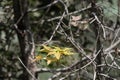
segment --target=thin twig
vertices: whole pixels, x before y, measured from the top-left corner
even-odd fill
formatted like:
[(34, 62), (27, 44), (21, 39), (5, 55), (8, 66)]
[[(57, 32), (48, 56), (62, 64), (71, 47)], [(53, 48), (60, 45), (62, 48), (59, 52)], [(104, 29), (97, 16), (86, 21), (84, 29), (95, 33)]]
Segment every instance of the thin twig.
[(39, 10), (47, 8), (59, 2), (61, 0), (55, 0), (49, 4), (39, 8), (36, 8), (28, 10), (27, 12), (35, 12)]
[(117, 38), (119, 34), (120, 30), (120, 28), (116, 30), (115, 33), (114, 39), (112, 40), (111, 45), (113, 45), (113, 44)]
[(94, 64), (93, 63), (94, 67), (93, 72), (94, 70), (93, 80), (96, 80), (97, 72), (96, 71), (96, 67), (98, 67)]
[(116, 79), (111, 77), (105, 74), (101, 73), (99, 75), (106, 77), (113, 80), (118, 80)]
[(119, 44), (120, 44), (120, 39), (119, 37), (118, 41), (117, 41), (112, 45), (103, 51), (107, 52), (114, 48), (115, 47)]
[(56, 78), (62, 74), (63, 73), (59, 72), (55, 74), (50, 78), (47, 80), (52, 80)]
[(49, 40), (42, 44), (46, 44), (50, 42), (58, 29), (59, 28), (61, 23), (63, 19), (63, 17), (65, 14), (65, 12), (63, 12), (63, 14), (57, 25), (52, 34)]
[[(85, 11), (91, 8), (91, 6), (86, 7), (88, 8), (83, 8), (79, 10), (72, 12), (68, 13), (68, 14), (63, 16), (64, 17), (78, 13)], [(47, 20), (49, 22), (55, 20), (60, 19), (62, 16), (58, 16)]]
[(102, 49), (100, 49), (96, 54), (94, 58), (88, 63), (82, 67), (80, 68), (82, 69), (88, 66), (95, 61), (96, 57), (98, 56)]
[(27, 68), (19, 57), (17, 57), (17, 58), (23, 66), (31, 76), (32, 77), (36, 80), (37, 80), (33, 74), (32, 76), (32, 74), (28, 68)]
[(105, 40), (106, 38), (106, 34), (105, 29), (102, 23), (99, 19), (95, 13), (93, 13), (93, 14), (95, 18), (98, 23), (98, 25), (99, 23), (103, 31), (103, 36)]

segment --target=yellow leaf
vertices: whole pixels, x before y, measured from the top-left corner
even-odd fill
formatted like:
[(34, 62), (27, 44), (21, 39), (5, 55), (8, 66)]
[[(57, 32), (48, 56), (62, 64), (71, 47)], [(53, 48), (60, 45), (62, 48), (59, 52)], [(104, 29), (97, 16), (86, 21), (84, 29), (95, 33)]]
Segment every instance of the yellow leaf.
[(51, 62), (51, 60), (47, 60), (47, 64), (48, 66)]
[(61, 51), (61, 48), (59, 47), (54, 47), (54, 51)]
[(58, 60), (55, 58), (48, 58), (47, 56), (46, 61), (47, 59), (47, 65), (51, 64), (51, 62), (54, 62)]
[(63, 54), (66, 55), (72, 55), (73, 53), (72, 54), (72, 49), (70, 48), (64, 48), (63, 50)]
[(43, 44), (43, 49), (39, 50), (42, 52), (47, 52), (47, 53), (53, 50), (52, 49), (52, 48), (48, 46), (44, 45)]
[(48, 55), (53, 55), (58, 59), (60, 59), (61, 53), (61, 48), (59, 47), (53, 47), (52, 51), (48, 52)]
[(54, 47), (54, 53), (55, 57), (59, 60), (62, 54), (62, 49), (59, 47)]
[(59, 61), (61, 54), (59, 51), (52, 51), (54, 52), (49, 52), (47, 56), (52, 55), (56, 56), (54, 57), (57, 58)]
[(48, 52), (47, 56), (55, 54), (54, 53), (54, 51), (50, 51), (52, 52)]
[(39, 55), (37, 56), (36, 56), (34, 60), (31, 62), (35, 62), (38, 61), (42, 59), (42, 57), (43, 56)]
[(54, 52), (55, 57), (59, 60), (61, 56), (61, 53), (60, 52), (56, 52), (55, 54)]
[[(72, 55), (73, 53), (72, 54), (72, 49), (70, 48), (63, 48), (54, 46), (50, 47), (45, 45), (43, 45), (43, 49), (41, 49), (42, 52), (46, 52), (47, 54), (47, 58), (50, 54), (53, 58), (54, 57), (58, 60), (62, 57), (60, 56), (67, 55)], [(51, 62), (51, 60), (49, 60), (48, 59), (47, 64), (50, 64)]]

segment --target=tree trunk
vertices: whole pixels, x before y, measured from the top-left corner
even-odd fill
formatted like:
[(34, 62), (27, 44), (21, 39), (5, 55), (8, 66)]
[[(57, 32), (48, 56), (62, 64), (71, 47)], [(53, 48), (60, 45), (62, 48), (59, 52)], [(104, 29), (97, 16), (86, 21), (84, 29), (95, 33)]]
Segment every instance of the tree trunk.
[(34, 57), (34, 42), (30, 29), (29, 21), (28, 16), (27, 9), (28, 11), (28, 1), (30, 0), (13, 0), (14, 17), (14, 21), (16, 26), (15, 27), (18, 37), (20, 48), (20, 57), (24, 65), (23, 70), (23, 74), (21, 80), (35, 80), (35, 76), (34, 78), (35, 74), (36, 64), (34, 63), (32, 63), (32, 61)]
[[(96, 38), (96, 54), (98, 54), (95, 60), (96, 62), (96, 79), (99, 80), (104, 80), (101, 78), (103, 77), (98, 74), (102, 72), (102, 68), (97, 66), (102, 64), (102, 60), (101, 62), (102, 58), (102, 55), (101, 57), (102, 51), (101, 41), (100, 38), (101, 34), (100, 29), (101, 31), (100, 24), (97, 22), (99, 21), (94, 21), (93, 23), (94, 31)], [(101, 14), (102, 14), (100, 9), (98, 9), (100, 8), (96, 6), (96, 0), (91, 0), (91, 7), (92, 5), (91, 11), (91, 15), (92, 13), (95, 14), (98, 18), (98, 20), (99, 18), (101, 22), (102, 21), (102, 17)], [(94, 17), (93, 14), (92, 16)]]

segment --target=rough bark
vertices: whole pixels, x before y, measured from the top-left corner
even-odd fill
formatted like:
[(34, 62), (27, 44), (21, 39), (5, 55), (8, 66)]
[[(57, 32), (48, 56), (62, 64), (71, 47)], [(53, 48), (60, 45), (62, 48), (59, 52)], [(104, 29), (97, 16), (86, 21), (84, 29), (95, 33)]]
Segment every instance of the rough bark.
[(34, 57), (34, 43), (32, 35), (30, 29), (29, 21), (28, 16), (27, 9), (28, 11), (28, 1), (30, 0), (13, 0), (14, 17), (14, 21), (16, 26), (15, 26), (18, 37), (20, 48), (20, 57), (23, 63), (26, 67), (27, 68), (23, 67), (23, 74), (21, 80), (35, 80), (35, 76), (34, 78), (35, 74), (36, 64), (34, 63), (32, 63), (32, 61)]

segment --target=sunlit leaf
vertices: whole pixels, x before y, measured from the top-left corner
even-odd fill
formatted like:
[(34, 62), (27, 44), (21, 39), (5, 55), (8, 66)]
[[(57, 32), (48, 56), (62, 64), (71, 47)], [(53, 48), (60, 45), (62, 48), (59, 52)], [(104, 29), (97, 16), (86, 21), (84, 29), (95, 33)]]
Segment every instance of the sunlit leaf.
[(39, 50), (42, 52), (47, 52), (47, 53), (53, 50), (52, 49), (52, 48), (48, 46), (44, 45), (43, 44), (43, 49)]
[[(73, 54), (71, 48), (65, 48), (61, 47), (63, 48), (54, 46), (48, 47), (50, 46), (43, 45), (43, 49), (39, 50), (42, 52), (46, 52), (47, 53), (47, 57), (54, 57), (58, 60), (60, 60), (61, 56), (68, 55), (72, 55)], [(51, 63), (51, 60), (48, 60), (48, 63)]]
[(52, 55), (56, 56), (54, 57), (57, 58), (59, 60), (61, 56), (61, 55), (60, 51), (51, 51), (53, 52), (49, 52), (47, 56)]
[(57, 52), (54, 54), (57, 59), (59, 60), (61, 56), (61, 53), (59, 52)]
[(38, 61), (42, 59), (42, 57), (43, 56), (39, 55), (38, 56), (37, 55), (33, 61), (34, 62)]
[(58, 60), (55, 58), (48, 58), (47, 56), (46, 61), (47, 59), (47, 65), (52, 64), (50, 63), (54, 62)]
[(72, 54), (72, 49), (70, 48), (64, 48), (63, 50), (63, 54), (66, 55), (72, 55), (73, 53)]

